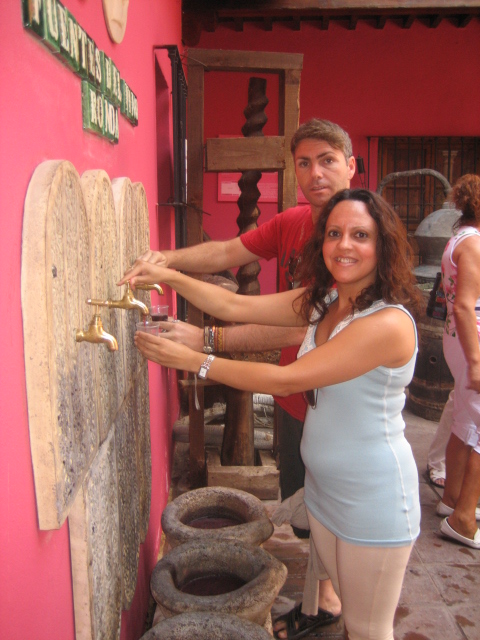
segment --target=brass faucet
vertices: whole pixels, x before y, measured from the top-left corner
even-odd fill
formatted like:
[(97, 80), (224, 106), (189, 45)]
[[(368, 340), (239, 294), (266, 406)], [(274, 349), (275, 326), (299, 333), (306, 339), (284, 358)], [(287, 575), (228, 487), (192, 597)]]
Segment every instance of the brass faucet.
[(76, 341), (78, 342), (87, 341), (91, 343), (104, 343), (109, 351), (118, 351), (118, 344), (116, 338), (112, 335), (104, 331), (100, 315), (95, 313), (86, 331), (81, 330), (77, 330), (76, 335)]
[(118, 300), (101, 300), (87, 299), (87, 304), (103, 306), (110, 308), (117, 308), (126, 310), (137, 309), (144, 315), (149, 315), (148, 307), (142, 302), (134, 297), (128, 281), (126, 284), (126, 290), (122, 299)]
[(158, 284), (137, 284), (136, 283), (135, 288), (139, 290), (147, 290), (145, 291), (155, 290), (160, 295), (164, 295), (164, 293), (162, 287)]

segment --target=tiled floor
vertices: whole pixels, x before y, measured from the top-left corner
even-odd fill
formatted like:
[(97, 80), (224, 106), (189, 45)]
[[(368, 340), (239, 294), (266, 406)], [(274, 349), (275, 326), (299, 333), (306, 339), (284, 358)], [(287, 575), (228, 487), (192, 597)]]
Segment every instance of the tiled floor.
[[(441, 495), (441, 490), (428, 483), (425, 470), (428, 448), (436, 429), (437, 424), (404, 412), (407, 428), (406, 435), (412, 446), (419, 470), (422, 512), (421, 533), (413, 551), (408, 567), (395, 622), (395, 640), (480, 640), (480, 553), (444, 539), (437, 534), (440, 519), (435, 513), (435, 506)], [(291, 608), (302, 597), (303, 579), (308, 553), (308, 542), (294, 537), (290, 525), (275, 527), (274, 535), (263, 545), (267, 550), (285, 563), (288, 569), (288, 578), (272, 610), (273, 618)], [(342, 618), (338, 623), (322, 628), (309, 637), (340, 639), (344, 638)], [(173, 482), (181, 485), (185, 478), (184, 470), (177, 466), (173, 473)], [(273, 510), (276, 503), (266, 502), (267, 508)], [(184, 486), (179, 492), (188, 489)]]

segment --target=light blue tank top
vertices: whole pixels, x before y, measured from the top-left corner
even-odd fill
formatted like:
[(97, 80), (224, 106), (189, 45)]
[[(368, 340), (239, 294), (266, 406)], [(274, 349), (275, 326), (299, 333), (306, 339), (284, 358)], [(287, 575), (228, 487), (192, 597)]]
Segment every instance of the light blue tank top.
[[(357, 545), (394, 547), (408, 545), (418, 537), (420, 528), (420, 513), (418, 473), (411, 448), (404, 435), (405, 424), (401, 413), (405, 403), (405, 388), (412, 379), (417, 349), (407, 365), (397, 368), (379, 367), (350, 381), (318, 389), (317, 409), (308, 408), (301, 445), (301, 454), (306, 467), (305, 488), (305, 503), (312, 515), (340, 539)], [(408, 314), (415, 326), (413, 318), (403, 306), (377, 301), (370, 308), (359, 312), (339, 323), (332, 333), (330, 339), (354, 320), (388, 307), (395, 307)], [(316, 324), (309, 326), (298, 356), (314, 349)], [(330, 303), (336, 299), (336, 292), (332, 292)]]

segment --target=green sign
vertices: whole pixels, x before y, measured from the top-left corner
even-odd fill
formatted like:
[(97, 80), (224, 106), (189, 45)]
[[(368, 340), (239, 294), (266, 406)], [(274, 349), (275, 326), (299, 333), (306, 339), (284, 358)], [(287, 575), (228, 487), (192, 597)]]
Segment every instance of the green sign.
[(138, 100), (126, 82), (121, 78), (120, 73), (113, 61), (100, 50), (66, 7), (58, 0), (21, 0), (23, 25), (55, 54), (67, 66), (82, 79), (82, 100), (83, 128), (118, 144), (119, 138), (118, 111), (134, 126), (138, 126)]

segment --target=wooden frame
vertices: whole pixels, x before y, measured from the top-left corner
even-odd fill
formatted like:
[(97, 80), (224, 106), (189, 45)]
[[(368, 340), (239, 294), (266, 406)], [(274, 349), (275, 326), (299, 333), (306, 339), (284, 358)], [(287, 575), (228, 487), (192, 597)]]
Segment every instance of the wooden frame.
[[(297, 196), (294, 163), (290, 151), (290, 140), (299, 123), (299, 101), (300, 77), (303, 64), (303, 54), (288, 54), (284, 53), (190, 49), (188, 57), (188, 90), (187, 113), (188, 149), (187, 162), (188, 205), (187, 214), (187, 246), (201, 243), (203, 236), (203, 171), (243, 171), (251, 169), (278, 171), (278, 211), (297, 205)], [(206, 141), (206, 154), (204, 166), (204, 75), (206, 71), (248, 72), (257, 73), (274, 73), (279, 75), (279, 136), (211, 139)], [(200, 409), (195, 408), (193, 392), (189, 395), (190, 439), (190, 471), (193, 483), (204, 484), (205, 476), (204, 426), (203, 407), (203, 388), (197, 387)], [(189, 305), (189, 322), (198, 326), (203, 326), (203, 312)]]

